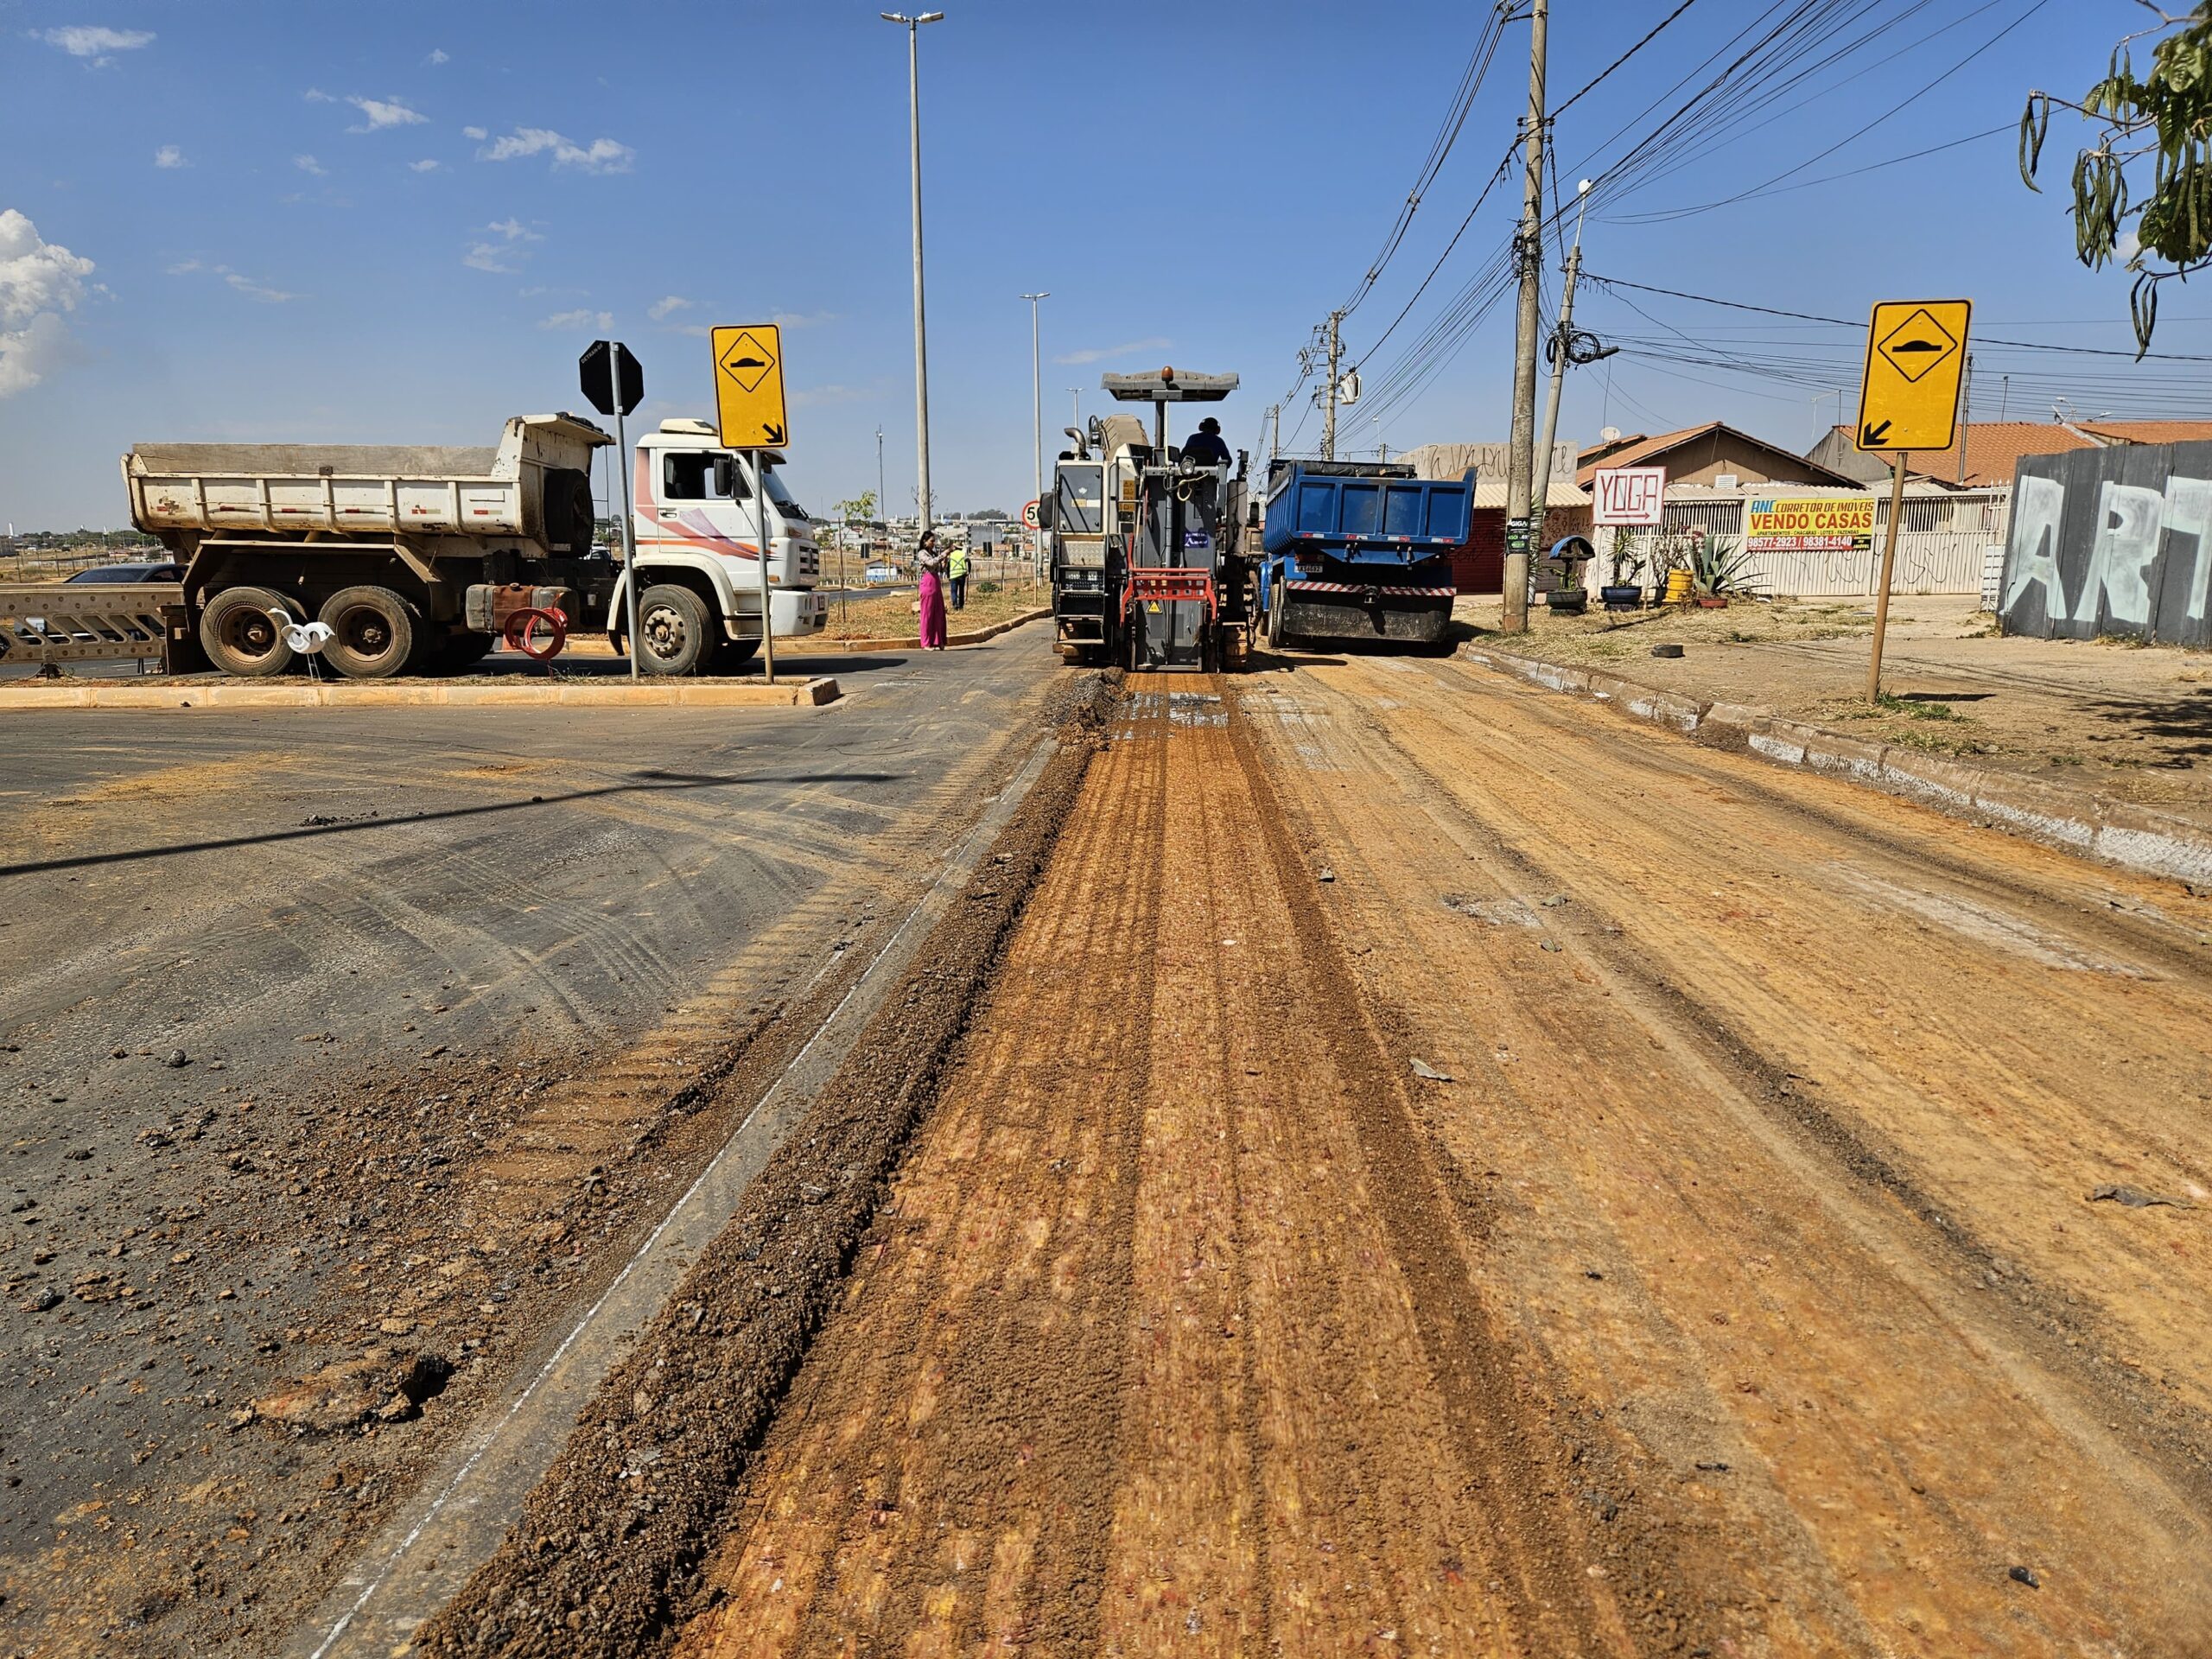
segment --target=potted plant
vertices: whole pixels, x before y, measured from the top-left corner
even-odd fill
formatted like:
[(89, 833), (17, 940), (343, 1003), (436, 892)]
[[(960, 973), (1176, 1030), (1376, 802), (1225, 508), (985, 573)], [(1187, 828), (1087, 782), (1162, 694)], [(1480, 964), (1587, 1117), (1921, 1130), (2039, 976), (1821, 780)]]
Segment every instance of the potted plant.
[(1637, 580), (1644, 566), (1644, 559), (1633, 550), (1631, 532), (1626, 526), (1616, 527), (1610, 558), (1611, 581), (1600, 588), (1600, 597), (1607, 611), (1633, 611), (1640, 606), (1643, 590)]
[(1596, 556), (1589, 541), (1580, 536), (1567, 536), (1554, 544), (1548, 557), (1556, 569), (1554, 585), (1545, 594), (1546, 605), (1553, 611), (1578, 614), (1586, 609), (1587, 594), (1581, 579), (1582, 566)]
[(1694, 537), (1691, 550), (1695, 603), (1706, 608), (1726, 607), (1732, 596), (1756, 597), (1756, 585), (1750, 575), (1754, 556), (1734, 537)]

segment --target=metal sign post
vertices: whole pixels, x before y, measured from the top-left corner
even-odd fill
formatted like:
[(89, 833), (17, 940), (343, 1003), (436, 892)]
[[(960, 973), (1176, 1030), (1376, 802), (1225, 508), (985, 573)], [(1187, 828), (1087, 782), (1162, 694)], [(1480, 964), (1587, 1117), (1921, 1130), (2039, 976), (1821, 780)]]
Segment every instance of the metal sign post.
[(768, 569), (771, 543), (767, 533), (767, 496), (766, 489), (766, 451), (756, 448), (751, 452), (753, 464), (754, 505), (759, 533), (759, 562), (763, 660), (766, 683), (772, 685), (775, 682), (771, 599)]
[(579, 361), (582, 391), (600, 413), (614, 416), (616, 429), (616, 467), (621, 478), (620, 540), (623, 550), (627, 617), (626, 641), (631, 677), (638, 680), (641, 672), (639, 652), (639, 580), (636, 563), (631, 467), (624, 417), (643, 400), (642, 367), (623, 343), (599, 340), (588, 348)]
[(1871, 313), (1855, 448), (1890, 457), (1892, 467), (1891, 515), (1877, 584), (1875, 619), (1866, 687), (1867, 701), (1878, 700), (1891, 582), (1903, 512), (1906, 454), (1914, 449), (1946, 449), (1963, 442), (1956, 426), (1971, 314), (1970, 300), (1878, 302)]

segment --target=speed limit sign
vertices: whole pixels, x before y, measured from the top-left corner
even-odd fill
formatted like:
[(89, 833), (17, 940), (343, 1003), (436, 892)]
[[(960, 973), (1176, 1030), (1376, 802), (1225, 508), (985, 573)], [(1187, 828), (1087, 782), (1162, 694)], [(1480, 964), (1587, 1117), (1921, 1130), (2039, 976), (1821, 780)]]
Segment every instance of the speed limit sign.
[(1020, 520), (1025, 528), (1034, 530), (1039, 528), (1039, 500), (1033, 499), (1025, 504), (1021, 511)]

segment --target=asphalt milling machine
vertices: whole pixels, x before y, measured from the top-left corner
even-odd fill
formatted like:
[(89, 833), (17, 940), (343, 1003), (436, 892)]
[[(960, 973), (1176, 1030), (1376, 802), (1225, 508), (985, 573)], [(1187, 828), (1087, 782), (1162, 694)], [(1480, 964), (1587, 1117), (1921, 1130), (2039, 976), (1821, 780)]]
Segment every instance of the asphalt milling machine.
[(1253, 561), (1244, 554), (1248, 459), (1240, 454), (1235, 464), (1204, 465), (1167, 442), (1168, 404), (1220, 402), (1238, 387), (1238, 376), (1184, 373), (1168, 366), (1149, 375), (1104, 375), (1101, 386), (1120, 403), (1153, 404), (1153, 431), (1130, 413), (1093, 417), (1084, 429), (1066, 429), (1074, 446), (1058, 457), (1051, 491), (1040, 505), (1041, 523), (1052, 535), (1052, 594), (1058, 649), (1064, 659), (1142, 671), (1217, 671), (1240, 665), (1250, 637)]

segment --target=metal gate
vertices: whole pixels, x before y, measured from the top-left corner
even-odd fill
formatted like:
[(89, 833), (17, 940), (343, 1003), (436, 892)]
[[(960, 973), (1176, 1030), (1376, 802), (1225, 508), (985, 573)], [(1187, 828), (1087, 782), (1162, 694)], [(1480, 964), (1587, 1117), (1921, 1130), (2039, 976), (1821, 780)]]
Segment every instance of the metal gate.
[(47, 664), (132, 658), (161, 660), (164, 658), (170, 616), (182, 617), (183, 593), (180, 583), (104, 584), (60, 582), (0, 585), (0, 664)]

